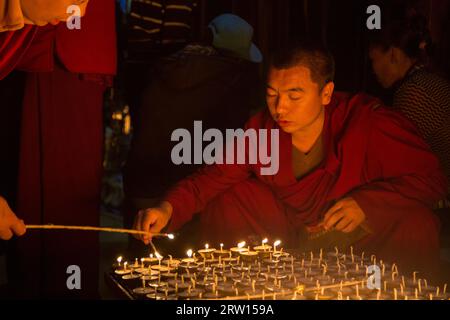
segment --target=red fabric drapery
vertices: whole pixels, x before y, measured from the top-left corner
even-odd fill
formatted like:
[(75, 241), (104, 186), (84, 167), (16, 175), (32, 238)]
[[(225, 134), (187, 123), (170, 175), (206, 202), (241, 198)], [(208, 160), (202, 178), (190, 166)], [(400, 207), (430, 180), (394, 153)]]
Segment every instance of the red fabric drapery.
[(4, 79), (16, 66), (20, 61), (24, 55), (31, 44), (37, 31), (36, 27), (30, 25), (26, 25), (23, 29), (15, 31), (6, 32), (0, 33), (0, 80)]

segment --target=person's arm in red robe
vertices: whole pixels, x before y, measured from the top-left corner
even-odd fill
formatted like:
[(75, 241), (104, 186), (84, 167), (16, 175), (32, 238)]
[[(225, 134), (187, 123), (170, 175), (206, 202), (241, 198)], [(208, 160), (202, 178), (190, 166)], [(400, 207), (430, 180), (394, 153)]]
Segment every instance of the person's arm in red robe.
[(380, 108), (374, 111), (371, 123), (371, 129), (367, 151), (366, 165), (364, 174), (368, 183), (354, 190), (349, 194), (358, 204), (366, 215), (366, 221), (370, 229), (375, 233), (381, 232), (401, 215), (413, 212), (419, 206), (431, 208), (439, 200), (445, 197), (447, 186), (447, 182), (440, 165), (438, 159), (417, 132), (416, 128), (405, 118), (399, 114), (384, 108)]
[[(202, 168), (192, 175), (176, 184), (166, 195), (163, 200), (168, 202), (173, 206), (173, 211), (171, 219), (168, 225), (168, 230), (176, 230), (192, 219), (194, 214), (202, 211), (210, 200), (234, 185), (248, 178), (251, 173), (251, 166), (247, 164), (214, 164)], [(260, 113), (249, 120), (245, 128), (258, 128), (264, 114)], [(248, 150), (246, 147), (246, 159), (248, 159)]]
[(239, 164), (216, 164), (203, 167), (195, 173), (178, 183), (169, 191), (164, 200), (170, 203), (173, 208), (172, 216), (168, 226), (168, 230), (176, 230), (192, 219), (193, 215), (205, 208), (206, 204), (217, 195), (231, 187), (235, 184), (248, 178), (250, 174), (250, 170), (247, 165)]

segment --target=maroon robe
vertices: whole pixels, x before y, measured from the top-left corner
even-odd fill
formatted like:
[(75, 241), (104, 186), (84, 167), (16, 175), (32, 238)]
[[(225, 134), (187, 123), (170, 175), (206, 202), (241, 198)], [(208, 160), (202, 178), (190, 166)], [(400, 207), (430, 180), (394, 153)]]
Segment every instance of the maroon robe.
[[(438, 234), (439, 224), (431, 209), (433, 203), (445, 195), (447, 182), (436, 157), (418, 134), (414, 126), (402, 116), (381, 106), (379, 101), (363, 94), (352, 96), (335, 92), (331, 103), (326, 107), (323, 135), (326, 154), (320, 166), (298, 181), (293, 176), (291, 154), (292, 143), (290, 135), (280, 130), (280, 168), (277, 174), (263, 177), (260, 173), (261, 164), (251, 165), (216, 165), (206, 166), (197, 173), (177, 184), (167, 195), (165, 200), (170, 202), (174, 209), (169, 230), (177, 229), (193, 217), (194, 213), (201, 212), (201, 225), (204, 239), (215, 244), (222, 242), (235, 243), (248, 236), (255, 234), (261, 237), (280, 237), (287, 246), (295, 246), (296, 232), (302, 225), (314, 225), (320, 222), (327, 210), (339, 199), (349, 196), (355, 199), (366, 215), (366, 222), (373, 233), (358, 242), (356, 247), (369, 253), (376, 253), (382, 259), (400, 262), (409, 267), (418, 267), (429, 270), (436, 262), (439, 251)], [(279, 128), (266, 110), (251, 118), (246, 127), (271, 129)]]
[[(81, 30), (68, 30), (64, 22), (55, 27), (50, 25), (38, 28), (31, 44), (27, 46), (25, 54), (20, 56), (20, 61), (11, 58), (17, 68), (28, 72), (22, 114), (18, 199), (16, 214), (28, 224), (53, 224), (98, 226), (100, 221), (100, 196), (102, 169), (103, 143), (103, 93), (116, 71), (115, 1), (111, 0), (96, 0), (89, 3), (86, 14), (81, 20)], [(8, 259), (10, 284), (20, 297), (81, 298), (98, 297), (98, 280), (99, 248), (98, 233), (28, 230), (27, 234), (12, 245)], [(66, 270), (69, 265), (78, 265), (81, 270), (81, 290), (68, 290), (66, 283), (68, 276)], [(17, 48), (16, 54), (23, 52)], [(15, 53), (10, 51), (10, 57)]]
[(0, 35), (0, 80), (4, 79), (16, 66), (21, 60), (24, 55), (31, 44), (35, 35), (37, 28), (31, 25), (27, 25), (20, 30), (15, 31), (1, 32)]

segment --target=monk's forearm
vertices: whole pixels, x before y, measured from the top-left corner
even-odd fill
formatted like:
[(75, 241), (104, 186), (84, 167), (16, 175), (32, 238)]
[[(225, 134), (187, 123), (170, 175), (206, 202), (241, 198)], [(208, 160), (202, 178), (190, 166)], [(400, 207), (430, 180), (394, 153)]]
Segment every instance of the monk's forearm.
[(249, 174), (249, 170), (247, 166), (243, 165), (212, 165), (204, 167), (194, 174), (178, 183), (168, 192), (164, 198), (165, 201), (171, 204), (173, 211), (169, 229), (174, 230), (179, 228), (191, 219), (195, 213), (201, 212), (212, 198), (231, 187), (235, 184), (248, 178)]

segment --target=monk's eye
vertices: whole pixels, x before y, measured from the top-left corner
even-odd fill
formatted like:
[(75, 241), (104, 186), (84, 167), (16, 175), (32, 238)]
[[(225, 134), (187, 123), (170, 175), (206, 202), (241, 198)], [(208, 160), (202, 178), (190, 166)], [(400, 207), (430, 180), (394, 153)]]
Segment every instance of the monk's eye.
[(289, 98), (291, 100), (296, 101), (301, 99), (301, 96), (299, 95), (290, 95)]
[(267, 91), (266, 94), (266, 96), (272, 98), (277, 97), (277, 93), (272, 91)]

